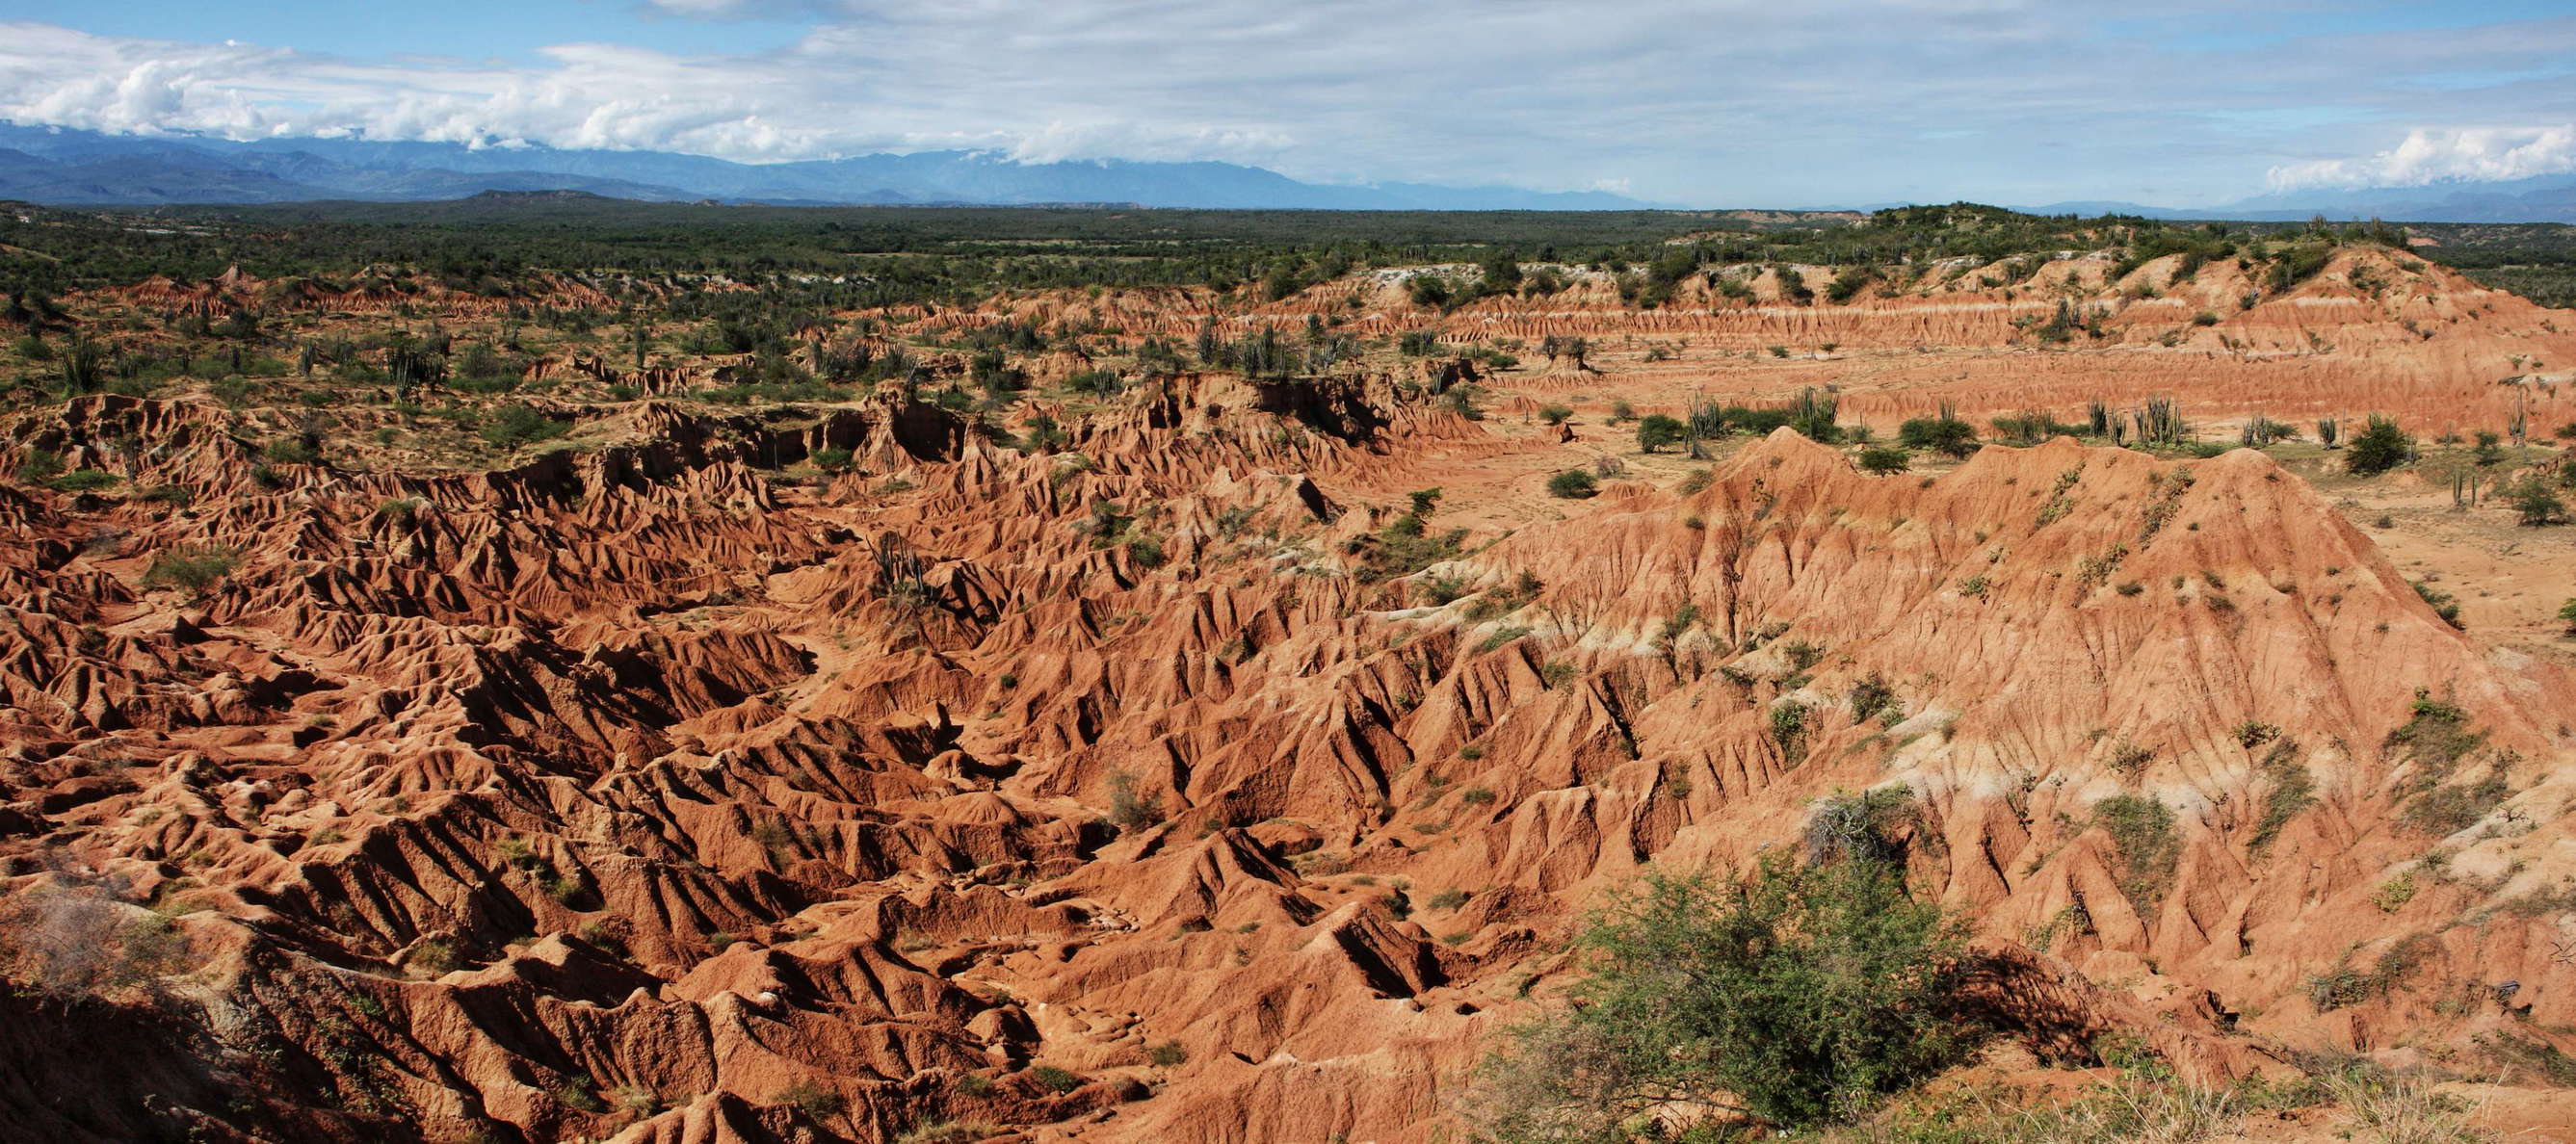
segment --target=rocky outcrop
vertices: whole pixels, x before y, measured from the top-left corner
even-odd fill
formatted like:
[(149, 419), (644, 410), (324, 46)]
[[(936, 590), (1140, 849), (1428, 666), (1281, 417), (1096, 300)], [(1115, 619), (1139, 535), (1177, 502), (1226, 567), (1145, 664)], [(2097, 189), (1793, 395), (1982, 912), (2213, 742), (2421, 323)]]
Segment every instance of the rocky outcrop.
[[(1415, 380), (1353, 374), (1288, 384), (1191, 373), (1136, 386), (1065, 426), (1051, 453), (1007, 449), (898, 391), (831, 409), (723, 417), (659, 399), (581, 408), (582, 444), (481, 473), (400, 472), (264, 461), (215, 406), (94, 396), (19, 416), (0, 454), (12, 473), (37, 449), (121, 478), (112, 491), (0, 486), (1, 853), (20, 1070), (0, 1090), (9, 1122), (40, 1136), (718, 1141), (885, 1138), (928, 1122), (983, 1123), (1033, 1139), (1433, 1139), (1481, 1041), (1570, 979), (1564, 941), (1592, 896), (1650, 864), (1733, 863), (1799, 840), (1817, 799), (1901, 783), (1921, 806), (1908, 862), (1998, 952), (1989, 999), (2053, 1052), (2081, 1056), (2101, 1031), (2134, 1030), (2195, 1071), (2242, 1072), (2295, 1047), (2459, 1049), (2576, 1024), (2564, 815), (2576, 680), (2451, 628), (2308, 485), (2252, 451), (2186, 462), (2072, 443), (1989, 449), (1942, 477), (1876, 477), (1786, 431), (1745, 447), (1682, 492), (1622, 481), (1556, 519), (1407, 562), (1387, 555), (1417, 456), (1487, 448), (1489, 430)], [(1966, 272), (1868, 305), (2003, 332)], [(1763, 305), (1672, 319), (1772, 338)], [(1578, 299), (1528, 329), (1579, 333), (1615, 315)], [(845, 475), (786, 473), (824, 448), (852, 454)], [(40, 1052), (81, 1036), (117, 1053)]]

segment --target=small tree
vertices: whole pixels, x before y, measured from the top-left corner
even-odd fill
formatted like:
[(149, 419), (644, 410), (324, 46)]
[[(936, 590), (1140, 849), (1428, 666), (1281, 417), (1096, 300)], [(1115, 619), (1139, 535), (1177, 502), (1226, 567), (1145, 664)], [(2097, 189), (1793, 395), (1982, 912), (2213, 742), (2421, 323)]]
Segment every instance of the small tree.
[(1742, 880), (1654, 873), (1594, 918), (1578, 942), (1591, 956), (1592, 976), (1578, 988), (1576, 1008), (1514, 1031), (1513, 1049), (1487, 1062), (1470, 1112), (1500, 1142), (1625, 1139), (1622, 1126), (1656, 1107), (1736, 1107), (1774, 1125), (1797, 1125), (1842, 1118), (1956, 1059), (1968, 1040), (1954, 1007), (1963, 965), (1964, 929), (1935, 905), (1908, 896), (1900, 863), (1853, 856), (1809, 867), (1775, 852)]
[(1975, 426), (1954, 417), (1943, 416), (1934, 418), (1913, 418), (1902, 423), (1899, 430), (1899, 442), (1910, 448), (1928, 449), (1955, 458), (1963, 458), (1977, 451), (1979, 446)]
[(1146, 795), (1140, 790), (1138, 776), (1123, 770), (1112, 772), (1107, 782), (1112, 806), (1107, 820), (1123, 835), (1158, 825), (1163, 818), (1159, 801)]
[(2393, 418), (2373, 413), (2369, 418), (2363, 432), (2353, 438), (2346, 452), (2346, 467), (2348, 472), (2355, 475), (2368, 476), (2383, 473), (2407, 461), (2414, 453), (2414, 443)]
[(1858, 465), (1863, 471), (1876, 475), (1888, 475), (1905, 472), (1910, 468), (1910, 456), (1901, 448), (1873, 447), (1862, 450), (1858, 458)]
[(1643, 418), (1637, 425), (1637, 441), (1641, 451), (1651, 454), (1662, 446), (1681, 444), (1687, 437), (1687, 428), (1679, 419), (1663, 414), (1653, 414)]
[(2508, 497), (2518, 516), (2520, 524), (2527, 527), (2537, 527), (2564, 522), (2566, 518), (2566, 505), (2537, 473), (2526, 473), (2509, 488)]
[(1570, 469), (1555, 474), (1548, 482), (1547, 488), (1552, 496), (1565, 499), (1579, 499), (1594, 495), (1596, 491), (1596, 479), (1590, 472), (1580, 469)]

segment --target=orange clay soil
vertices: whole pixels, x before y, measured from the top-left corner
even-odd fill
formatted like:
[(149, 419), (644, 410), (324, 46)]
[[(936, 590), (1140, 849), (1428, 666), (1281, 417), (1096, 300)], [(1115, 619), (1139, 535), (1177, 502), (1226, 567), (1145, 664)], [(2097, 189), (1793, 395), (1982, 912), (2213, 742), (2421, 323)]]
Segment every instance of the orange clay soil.
[[(1490, 378), (1483, 421), (1425, 393), (1409, 363), (1292, 385), (1193, 374), (1060, 412), (1071, 440), (1053, 456), (1002, 449), (901, 391), (765, 418), (659, 399), (579, 406), (572, 448), (445, 472), (418, 455), (333, 444), (329, 464), (264, 463), (248, 438), (284, 415), (183, 398), (86, 397), (14, 416), (0, 460), (12, 474), (39, 450), (124, 479), (103, 493), (0, 484), (1, 902), (19, 988), (0, 997), (0, 1117), (39, 1139), (875, 1140), (944, 1120), (1035, 1140), (1436, 1140), (1477, 1054), (1573, 980), (1566, 939), (1596, 895), (1652, 863), (1729, 865), (1795, 839), (1817, 798), (1901, 782), (1922, 802), (1911, 873), (2001, 955), (1993, 999), (2016, 1038), (2059, 1060), (2125, 1032), (2206, 1081), (2279, 1068), (2300, 1051), (2355, 1052), (2523, 1085), (2482, 1091), (2490, 1122), (2562, 1140), (2576, 1101), (2533, 1085), (2534, 1063), (2576, 1045), (2576, 682), (2545, 616), (2572, 585), (2563, 530), (2519, 530), (2410, 474), (2357, 482), (2317, 451), (2178, 459), (2060, 440), (1885, 478), (1785, 429), (1705, 463), (1636, 455), (1607, 405), (1776, 397), (1827, 380), (1878, 430), (1949, 399), (1967, 416), (2173, 394), (2196, 421), (2396, 411), (2422, 432), (2576, 420), (2545, 368), (2576, 360), (2572, 319), (2385, 253), (2345, 254), (2318, 280), (2240, 314), (2226, 266), (2118, 305), (2105, 336), (2041, 350), (2011, 320), (2053, 310), (2045, 282), (1989, 291), (1975, 269), (1842, 307), (1685, 300), (1680, 311), (1624, 312), (1597, 282), (1555, 299), (1415, 313), (1389, 280), (1338, 282), (1227, 322), (1337, 314), (1363, 330), (1596, 339), (1595, 373), (1538, 363)], [(1203, 295), (1041, 296), (914, 320), (915, 329), (1117, 310), (1129, 336), (1194, 332)], [(1455, 555), (1412, 570), (1383, 538), (1412, 489), (1444, 489), (1427, 531), (1467, 530)], [(672, 394), (707, 380), (702, 363), (634, 379), (593, 361), (539, 372)], [(1627, 467), (1590, 500), (1546, 498), (1546, 474), (1609, 454)], [(2171, 833), (2114, 835), (2099, 808), (2115, 796), (2169, 811)], [(2465, 632), (2443, 622), (2408, 583), (2433, 570), (2464, 603)], [(1517, 411), (1560, 400), (1579, 407), (1574, 443)], [(2082, 258), (2039, 271), (2117, 301)], [(826, 478), (805, 462), (847, 448), (857, 471)], [(2258, 1138), (2331, 1138), (2318, 1117)], [(226, 289), (155, 284), (164, 305)], [(210, 559), (200, 591), (172, 556)], [(2379, 295), (2348, 280), (2374, 258)]]

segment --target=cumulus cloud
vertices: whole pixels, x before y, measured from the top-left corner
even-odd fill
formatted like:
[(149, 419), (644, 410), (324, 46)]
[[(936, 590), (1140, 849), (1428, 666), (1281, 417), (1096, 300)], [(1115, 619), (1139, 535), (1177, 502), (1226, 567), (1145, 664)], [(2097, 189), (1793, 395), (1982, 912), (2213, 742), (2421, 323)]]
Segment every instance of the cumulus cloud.
[(2410, 130), (2399, 145), (2363, 158), (2321, 160), (2276, 166), (2269, 170), (2268, 181), (2277, 191), (2324, 187), (2418, 186), (2451, 181), (2490, 182), (2576, 172), (2576, 123), (2545, 127), (2470, 127)]
[[(602, 4), (596, 43), (517, 44), (520, 63), (337, 56), (260, 43), (202, 44), (101, 36), (39, 24), (0, 25), (0, 118), (131, 133), (203, 133), (235, 138), (304, 135), (680, 151), (755, 162), (895, 151), (981, 149), (1028, 161), (1105, 158), (1244, 161), (1313, 180), (1506, 183), (1550, 189), (1621, 187), (1651, 199), (1715, 204), (1822, 205), (1900, 197), (2036, 203), (2106, 193), (2240, 195), (2257, 170), (2290, 157), (2287, 127), (2262, 136), (2230, 118), (2250, 109), (2319, 106), (2353, 124), (2383, 123), (2402, 107), (2424, 122), (2477, 122), (2459, 110), (2488, 92), (2404, 90), (2408, 67), (2563, 74), (2576, 18), (2441, 41), (2476, 45), (2472, 60), (2417, 41), (2334, 41), (2332, 51), (2209, 45), (2210, 20), (2304, 29), (2303, 1), (2172, 0), (2152, 18), (2110, 24), (2073, 6), (2032, 0), (1636, 0), (1577, 9), (1549, 0), (980, 0), (631, 0)], [(743, 20), (802, 29), (784, 47), (753, 53), (657, 51), (617, 42), (622, 20)], [(2576, 116), (2567, 81), (2545, 79), (2535, 112), (2526, 123)], [(2522, 142), (2449, 145), (2528, 165)]]

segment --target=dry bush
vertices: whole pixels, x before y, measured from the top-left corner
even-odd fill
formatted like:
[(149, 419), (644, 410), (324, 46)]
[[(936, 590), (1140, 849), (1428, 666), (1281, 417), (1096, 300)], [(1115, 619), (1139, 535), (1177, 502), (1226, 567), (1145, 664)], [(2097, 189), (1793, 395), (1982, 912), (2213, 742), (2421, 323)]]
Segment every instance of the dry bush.
[(0, 959), (10, 978), (56, 994), (96, 993), (143, 984), (159, 977), (186, 971), (190, 964), (188, 941), (168, 918), (120, 900), (113, 885), (58, 875), (51, 882), (28, 891), (0, 912)]
[(2186, 1144), (2234, 1133), (2246, 1117), (2248, 1102), (2240, 1089), (2211, 1089), (2178, 1082), (2165, 1074), (2153, 1077), (2129, 1076), (2118, 1083), (2100, 1086), (2063, 1105), (2033, 1107), (2024, 1093), (1988, 1088), (1968, 1088), (1905, 1103), (1863, 1123), (1835, 1131), (1826, 1138), (1831, 1144)]
[(2466, 1102), (2435, 1090), (2430, 1079), (2420, 1074), (2398, 1074), (2368, 1070), (2349, 1070), (2324, 1078), (2325, 1088), (2342, 1108), (2351, 1138), (2381, 1144), (2474, 1144), (2495, 1139), (2495, 1134), (2468, 1123), (2474, 1109)]

